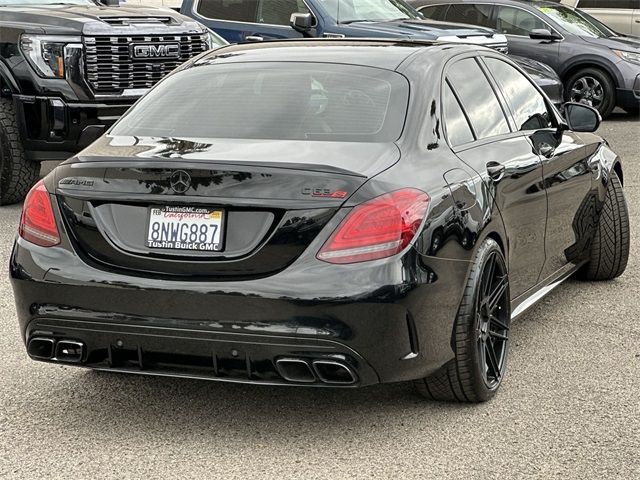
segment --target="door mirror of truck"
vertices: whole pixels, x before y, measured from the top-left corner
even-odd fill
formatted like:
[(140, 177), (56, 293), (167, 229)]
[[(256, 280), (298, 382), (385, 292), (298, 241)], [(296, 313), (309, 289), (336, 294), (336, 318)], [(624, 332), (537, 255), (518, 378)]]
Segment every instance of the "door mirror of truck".
[(313, 24), (313, 16), (309, 13), (293, 13), (290, 18), (290, 24), (293, 29), (300, 32), (306, 32), (312, 28)]

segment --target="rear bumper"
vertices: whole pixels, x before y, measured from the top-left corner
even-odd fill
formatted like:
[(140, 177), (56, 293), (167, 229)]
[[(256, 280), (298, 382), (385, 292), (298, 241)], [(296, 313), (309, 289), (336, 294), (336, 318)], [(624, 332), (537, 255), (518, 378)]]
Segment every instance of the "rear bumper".
[[(403, 267), (403, 258), (360, 265), (347, 277), (340, 268), (334, 277), (325, 278), (315, 292), (293, 268), (267, 278), (243, 282), (199, 282), (156, 280), (110, 274), (87, 265), (67, 250), (56, 248), (42, 249), (19, 239), (10, 260), (10, 269), (22, 335), (27, 345), (32, 338), (53, 339), (52, 354), (36, 360), (63, 362), (55, 352), (55, 344), (63, 339), (83, 344), (83, 353), (68, 364), (92, 368), (152, 374), (193, 377), (236, 382), (325, 386), (359, 386), (421, 378), (434, 371), (453, 357), (451, 341), (455, 318), (468, 268), (467, 262), (427, 258), (424, 272), (412, 272)], [(316, 360), (331, 360), (347, 367), (354, 375), (354, 382), (343, 383), (323, 380), (311, 366)], [(284, 358), (308, 362), (314, 381), (300, 381), (284, 378), (277, 361)], [(312, 268), (304, 270), (306, 278), (314, 278)]]
[(86, 147), (106, 131), (137, 100), (133, 98), (120, 99), (116, 102), (68, 102), (58, 97), (50, 97), (23, 95), (13, 95), (22, 137), (27, 157), (31, 160), (39, 161), (46, 160), (64, 160)]

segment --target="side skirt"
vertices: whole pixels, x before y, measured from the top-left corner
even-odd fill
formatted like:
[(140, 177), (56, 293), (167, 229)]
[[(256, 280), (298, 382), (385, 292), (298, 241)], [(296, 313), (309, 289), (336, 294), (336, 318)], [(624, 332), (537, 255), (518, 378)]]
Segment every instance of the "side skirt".
[(537, 285), (533, 287), (526, 292), (522, 294), (511, 302), (511, 310), (512, 308), (511, 320), (513, 321), (540, 300), (562, 283), (579, 269), (583, 263), (577, 265), (571, 264), (566, 265), (555, 273), (551, 275)]

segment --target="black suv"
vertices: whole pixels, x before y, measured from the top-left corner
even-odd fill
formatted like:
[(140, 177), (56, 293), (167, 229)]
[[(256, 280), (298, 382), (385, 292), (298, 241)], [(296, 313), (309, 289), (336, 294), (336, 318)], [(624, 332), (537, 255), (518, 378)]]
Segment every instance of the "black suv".
[(553, 67), (565, 84), (565, 100), (589, 104), (598, 109), (604, 118), (617, 106), (636, 114), (640, 105), (640, 38), (617, 33), (584, 12), (556, 3), (541, 1), (495, 0), (409, 0), (410, 4), (428, 18), (477, 25), (496, 29), (507, 36), (509, 52), (534, 59)]
[(82, 149), (99, 136), (145, 92), (165, 75), (186, 60), (208, 49), (215, 43), (226, 43), (197, 22), (168, 9), (112, 6), (115, 0), (104, 0), (111, 5), (102, 5), (89, 0), (0, 0), (0, 205), (20, 201), (39, 176), (39, 161), (65, 159)]

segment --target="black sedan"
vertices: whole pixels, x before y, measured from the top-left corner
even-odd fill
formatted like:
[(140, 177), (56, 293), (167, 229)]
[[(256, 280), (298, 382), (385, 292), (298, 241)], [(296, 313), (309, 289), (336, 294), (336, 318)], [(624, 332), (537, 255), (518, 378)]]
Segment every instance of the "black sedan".
[(565, 104), (565, 121), (537, 86), (506, 56), (481, 47), (396, 41), (327, 39), (226, 46), (199, 56), (162, 81), (97, 142), (56, 169), (29, 192), (9, 268), (27, 353), (36, 360), (114, 371), (263, 384), (351, 387), (413, 379), (422, 394), (438, 400), (483, 401), (493, 396), (504, 378), (511, 321), (570, 275), (594, 281), (614, 278), (624, 272), (629, 252), (629, 220), (622, 188), (623, 174), (621, 161), (594, 132), (601, 120), (595, 109), (581, 104)]

